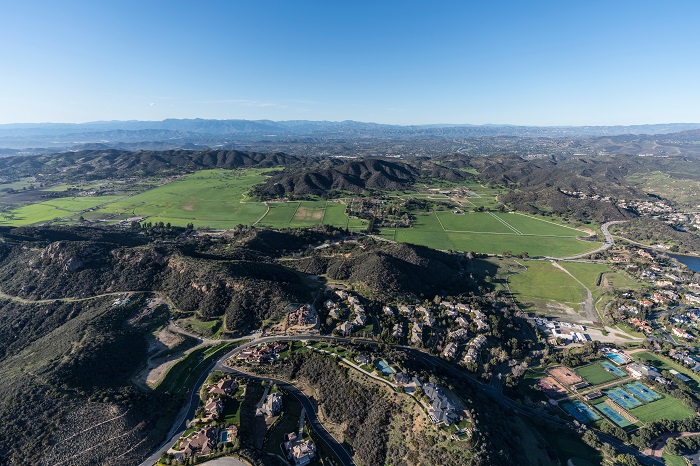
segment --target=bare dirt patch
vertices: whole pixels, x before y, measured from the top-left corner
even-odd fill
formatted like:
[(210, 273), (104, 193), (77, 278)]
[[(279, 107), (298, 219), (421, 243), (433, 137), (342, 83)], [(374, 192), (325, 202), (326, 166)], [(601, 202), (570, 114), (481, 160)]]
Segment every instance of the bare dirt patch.
[(583, 381), (583, 379), (571, 369), (564, 366), (560, 366), (551, 369), (547, 372), (563, 385), (570, 386)]
[(547, 302), (546, 305), (547, 310), (553, 312), (562, 314), (566, 314), (575, 315), (577, 314), (574, 309), (570, 307), (560, 303), (552, 302)]
[(294, 216), (294, 220), (320, 220), (323, 218), (324, 210), (322, 209), (308, 209), (302, 206), (297, 209), (297, 210)]
[(185, 351), (176, 351), (171, 354), (160, 356), (166, 351), (175, 348), (183, 343), (186, 337), (184, 335), (171, 331), (170, 327), (166, 327), (161, 330), (155, 335), (155, 340), (149, 345), (149, 358), (145, 369), (134, 378), (134, 382), (142, 386), (146, 386), (153, 387), (158, 384), (167, 371), (171, 367), (183, 357), (207, 342), (203, 342), (196, 346)]
[(567, 394), (566, 390), (552, 377), (545, 377), (538, 382), (540, 387), (550, 399), (556, 399), (561, 397)]
[(195, 206), (187, 204), (189, 205), (182, 205), (181, 208), (186, 211), (194, 211), (194, 207)]

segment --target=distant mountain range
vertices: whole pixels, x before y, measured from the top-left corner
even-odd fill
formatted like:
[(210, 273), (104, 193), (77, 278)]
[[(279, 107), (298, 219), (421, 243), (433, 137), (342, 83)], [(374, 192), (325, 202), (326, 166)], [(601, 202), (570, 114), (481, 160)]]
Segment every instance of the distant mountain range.
[(350, 121), (335, 122), (298, 120), (290, 121), (246, 120), (170, 119), (160, 121), (110, 121), (75, 124), (53, 123), (0, 125), (0, 148), (7, 149), (0, 154), (11, 155), (15, 152), (32, 148), (29, 152), (53, 151), (67, 149), (83, 150), (88, 149), (117, 148), (136, 150), (194, 149), (207, 147), (226, 148), (236, 148), (236, 144), (247, 143), (255, 141), (266, 143), (284, 140), (336, 140), (458, 138), (494, 137), (565, 138), (581, 138), (628, 135), (658, 135), (700, 129), (700, 123), (680, 123), (625, 126), (570, 126), (550, 127), (503, 125), (425, 125), (403, 126)]

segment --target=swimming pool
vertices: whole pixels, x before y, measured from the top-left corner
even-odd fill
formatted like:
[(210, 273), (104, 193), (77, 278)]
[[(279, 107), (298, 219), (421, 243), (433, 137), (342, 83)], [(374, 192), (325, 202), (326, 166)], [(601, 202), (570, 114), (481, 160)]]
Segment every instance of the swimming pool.
[(619, 365), (624, 364), (626, 361), (623, 357), (616, 353), (611, 352), (606, 354), (606, 358), (607, 357), (611, 360)]

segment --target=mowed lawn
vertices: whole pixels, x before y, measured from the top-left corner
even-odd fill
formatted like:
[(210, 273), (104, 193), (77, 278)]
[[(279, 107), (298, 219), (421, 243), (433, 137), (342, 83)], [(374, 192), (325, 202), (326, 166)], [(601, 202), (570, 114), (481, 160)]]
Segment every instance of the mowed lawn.
[(600, 362), (595, 362), (595, 363), (580, 367), (574, 370), (577, 374), (593, 385), (596, 385), (612, 381), (618, 379), (618, 377), (604, 369)]
[[(397, 241), (423, 245), (437, 249), (448, 250), (452, 250), (456, 249), (446, 233), (440, 224), (436, 215), (432, 213), (417, 214), (412, 227), (408, 228), (397, 228), (395, 237)], [(386, 237), (393, 237), (393, 229), (390, 229), (391, 235)]]
[(663, 398), (633, 409), (628, 411), (631, 415), (644, 422), (652, 422), (660, 419), (677, 420), (685, 419), (694, 415), (693, 410), (688, 407), (684, 402), (667, 395), (663, 395)]
[(566, 237), (589, 236), (585, 232), (566, 226), (558, 224), (519, 213), (493, 213), (498, 217), (525, 235), (531, 234), (545, 236), (562, 236)]
[(448, 231), (493, 233), (518, 234), (492, 214), (483, 212), (469, 212), (462, 214), (455, 214), (450, 211), (442, 211), (438, 212), (434, 212), (443, 228)]
[[(532, 256), (546, 256), (561, 257), (580, 253), (597, 248), (600, 244), (580, 241), (573, 236), (565, 237), (548, 236), (542, 237), (526, 235), (520, 235), (488, 212), (457, 214), (447, 211), (417, 214), (411, 228), (398, 228), (394, 237), (393, 229), (380, 231), (381, 235), (387, 238), (394, 238), (400, 242), (407, 242), (444, 250), (471, 251), (490, 254), (500, 254), (507, 252), (518, 254), (525, 252)], [(528, 227), (532, 230), (537, 226), (542, 227), (543, 234), (551, 234), (553, 225), (531, 217), (520, 216), (532, 225)]]
[(295, 215), (301, 204), (301, 202), (269, 202), (269, 211), (258, 224), (260, 226), (264, 226), (276, 228), (287, 228)]
[(325, 212), (323, 219), (324, 224), (330, 225), (342, 228), (347, 228), (349, 220), (347, 215), (345, 213), (346, 205), (342, 203), (338, 202), (327, 202)]
[(575, 310), (579, 310), (579, 304), (586, 298), (585, 290), (571, 276), (556, 268), (548, 261), (521, 261), (527, 267), (526, 271), (508, 277), (510, 289), (514, 296), (521, 304), (525, 305), (530, 302), (536, 305), (553, 302), (563, 304)]
[(531, 257), (564, 257), (592, 250), (599, 246), (599, 243), (589, 243), (580, 241), (574, 238), (562, 238), (516, 235), (499, 235), (479, 233), (468, 233), (448, 232), (447, 236), (453, 245), (453, 249), (460, 251), (471, 251), (489, 254), (502, 254), (506, 252), (514, 254), (528, 253)]

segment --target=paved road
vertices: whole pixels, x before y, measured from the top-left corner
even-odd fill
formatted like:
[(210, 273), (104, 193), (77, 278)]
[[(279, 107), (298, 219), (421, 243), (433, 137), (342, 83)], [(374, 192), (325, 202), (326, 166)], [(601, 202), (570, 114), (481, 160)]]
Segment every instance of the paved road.
[[(500, 384), (491, 385), (483, 382), (474, 376), (447, 362), (427, 352), (410, 346), (392, 345), (393, 347), (401, 349), (431, 365), (440, 368), (454, 376), (467, 381), (477, 390), (509, 409), (526, 417), (538, 417), (546, 420), (554, 424), (576, 428), (574, 424), (558, 417), (539, 410), (515, 402), (502, 394)], [(191, 418), (199, 402), (198, 395), (199, 389), (211, 370), (221, 370), (232, 371), (224, 363), (228, 358), (245, 348), (268, 342), (276, 341), (309, 340), (314, 341), (323, 340), (343, 342), (361, 342), (376, 343), (375, 341), (356, 338), (314, 335), (297, 335), (293, 336), (274, 336), (260, 338), (238, 347), (221, 358), (200, 377), (190, 398), (188, 413), (192, 412), (179, 426), (181, 429), (160, 449), (140, 466), (152, 466), (166, 449), (179, 438), (180, 433), (184, 431), (184, 422), (187, 418)], [(337, 452), (332, 445), (336, 444), (344, 451), (346, 456), (338, 455), (341, 460), (350, 457), (350, 462), (344, 465), (352, 465), (352, 459), (347, 452), (323, 427), (316, 417), (316, 412), (313, 405), (303, 393), (288, 382), (265, 378), (274, 381), (279, 386), (289, 390), (295, 396), (300, 395), (299, 400), (306, 409), (309, 420), (313, 412), (315, 423), (310, 424), (316, 433), (322, 438)], [(663, 466), (664, 462), (656, 458), (645, 455), (635, 448), (625, 444), (616, 438), (596, 431), (599, 438), (615, 447), (617, 451), (635, 456), (639, 462), (646, 465)], [(252, 377), (246, 373), (245, 377)]]
[[(318, 419), (314, 405), (301, 391), (288, 382), (271, 378), (264, 378), (249, 374), (226, 366), (224, 362), (244, 349), (263, 343), (275, 341), (288, 341), (301, 339), (297, 337), (264, 337), (239, 346), (229, 352), (213, 363), (204, 371), (196, 382), (185, 406), (178, 416), (173, 428), (168, 436), (168, 440), (161, 445), (158, 450), (142, 462), (140, 466), (152, 466), (179, 438), (187, 428), (187, 422), (194, 418), (194, 414), (200, 402), (199, 392), (207, 377), (212, 371), (217, 370), (246, 377), (255, 380), (267, 380), (273, 382), (297, 398), (305, 409), (309, 424), (316, 434), (324, 440), (335, 453), (344, 466), (355, 466), (351, 456), (345, 449), (323, 426)], [(318, 339), (318, 336), (306, 335), (307, 339)]]
[(355, 466), (351, 456), (341, 443), (336, 440), (325, 428), (319, 420), (317, 414), (314, 404), (311, 401), (304, 393), (292, 384), (284, 380), (268, 377), (263, 377), (251, 374), (226, 366), (222, 366), (220, 370), (233, 375), (247, 378), (247, 379), (261, 382), (274, 383), (279, 388), (293, 396), (300, 402), (305, 411), (308, 422), (313, 431), (331, 448), (343, 465), (348, 466)]
[(604, 251), (608, 249), (614, 245), (614, 238), (612, 234), (610, 234), (608, 230), (609, 226), (616, 224), (624, 223), (626, 221), (611, 221), (605, 223), (601, 225), (601, 231), (604, 236), (604, 244), (600, 247), (592, 251), (576, 255), (566, 257), (562, 258), (550, 258), (557, 260), (573, 260), (587, 257), (598, 253)]

